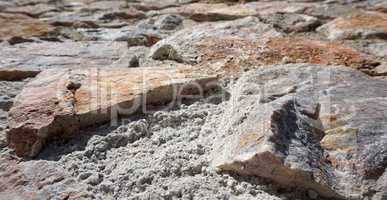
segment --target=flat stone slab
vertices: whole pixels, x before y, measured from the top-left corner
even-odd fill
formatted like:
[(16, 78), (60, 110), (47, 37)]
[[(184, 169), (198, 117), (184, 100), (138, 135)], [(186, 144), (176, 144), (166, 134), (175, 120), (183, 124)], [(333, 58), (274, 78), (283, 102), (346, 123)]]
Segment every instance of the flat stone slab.
[(250, 71), (240, 78), (234, 89), (220, 130), (226, 137), (214, 142), (213, 165), (223, 171), (230, 171), (245, 175), (253, 175), (268, 178), (287, 187), (298, 187), (306, 190), (311, 189), (328, 198), (357, 199), (369, 198), (382, 199), (387, 197), (386, 190), (387, 122), (387, 117), (385, 109), (387, 105), (386, 79), (374, 79), (360, 72), (349, 68), (337, 66), (326, 66), (307, 64), (292, 64), (286, 65), (266, 66), (254, 71)]
[(213, 4), (203, 3), (195, 3), (184, 5), (178, 7), (174, 7), (162, 10), (158, 13), (169, 14), (178, 14), (197, 21), (208, 21), (231, 20), (236, 19), (248, 16), (256, 16), (265, 14), (282, 13), (299, 13), (303, 11), (306, 7), (311, 6), (311, 4), (303, 3), (296, 3), (282, 2), (279, 1), (275, 2), (254, 2), (242, 4), (229, 5), (225, 3), (217, 3)]
[(14, 149), (18, 156), (34, 156), (38, 154), (45, 142), (58, 138), (63, 139), (71, 135), (80, 128), (110, 121), (122, 115), (129, 115), (139, 110), (144, 109), (146, 104), (161, 104), (170, 102), (185, 95), (200, 94), (213, 86), (210, 82), (215, 81), (216, 77), (193, 71), (190, 67), (174, 68), (150, 68), (140, 68), (104, 69), (100, 68), (78, 69), (47, 70), (41, 73), (33, 80), (26, 85), (22, 91), (15, 99), (13, 106), (9, 112), (9, 130), (7, 134), (7, 139), (10, 147)]
[(383, 13), (375, 12), (358, 12), (345, 17), (340, 17), (318, 28), (317, 31), (318, 31), (326, 35), (328, 39), (334, 40), (353, 39), (387, 39), (387, 14)]
[(43, 70), (48, 69), (77, 68), (81, 66), (94, 67), (128, 67), (130, 60), (130, 54), (126, 42), (108, 42), (88, 41), (75, 42), (67, 41), (65, 42), (58, 42), (24, 43), (11, 46), (5, 44), (1, 45), (2, 53), (0, 56), (0, 80), (19, 80), (28, 77), (32, 77), (34, 76)]

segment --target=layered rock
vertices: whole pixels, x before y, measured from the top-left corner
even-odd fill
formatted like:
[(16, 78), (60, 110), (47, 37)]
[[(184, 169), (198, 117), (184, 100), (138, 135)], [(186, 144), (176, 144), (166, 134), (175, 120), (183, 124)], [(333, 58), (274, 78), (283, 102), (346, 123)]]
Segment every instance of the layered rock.
[(284, 37), (269, 25), (260, 22), (258, 18), (252, 17), (248, 17), (243, 19), (228, 22), (212, 24), (212, 23), (197, 26), (193, 32), (191, 29), (185, 29), (159, 42), (152, 47), (150, 54), (153, 59), (162, 60), (173, 60), (184, 63), (188, 63), (203, 66), (216, 71), (237, 72), (245, 70), (247, 68), (253, 68), (260, 65), (286, 63), (304, 63), (327, 64), (338, 64), (368, 71), (372, 66), (373, 61), (366, 56), (354, 49), (335, 43), (316, 40), (312, 40), (299, 37)]
[(75, 42), (67, 41), (65, 42), (51, 42), (29, 43), (24, 43), (12, 46), (5, 44), (1, 45), (2, 51), (1, 57), (2, 61), (0, 65), (0, 80), (18, 80), (34, 76), (44, 69), (79, 68), (79, 66), (87, 64), (87, 67), (127, 67), (130, 61), (130, 57), (126, 42), (112, 42), (108, 43), (100, 42)]
[(360, 39), (358, 38), (367, 39), (375, 39), (373, 38), (386, 39), (387, 37), (387, 14), (383, 13), (373, 12), (358, 12), (345, 17), (340, 17), (318, 28), (318, 31), (326, 35), (329, 39), (333, 40), (352, 39)]
[(80, 128), (105, 122), (116, 118), (121, 115), (129, 115), (139, 110), (146, 111), (144, 106), (148, 104), (158, 104), (167, 103), (181, 98), (185, 95), (202, 94), (206, 90), (214, 86), (209, 83), (217, 78), (196, 72), (187, 68), (143, 68), (121, 69), (101, 69), (97, 68), (81, 69), (48, 70), (41, 73), (32, 81), (27, 84), (23, 90), (16, 98), (14, 104), (9, 113), (9, 129), (7, 136), (9, 146), (14, 149), (17, 155), (24, 156), (33, 156), (38, 153), (46, 141), (70, 136)]
[(178, 14), (197, 21), (208, 21), (231, 20), (241, 18), (248, 16), (256, 16), (264, 14), (283, 13), (297, 13), (301, 12), (306, 8), (311, 5), (304, 3), (275, 2), (252, 2), (250, 3), (230, 5), (223, 3), (217, 3), (213, 4), (201, 3), (197, 3), (189, 4), (177, 7), (174, 7), (162, 10), (158, 13), (171, 14)]
[(223, 131), (226, 137), (214, 142), (213, 165), (223, 171), (231, 171), (244, 175), (254, 175), (267, 178), (288, 187), (296, 187), (317, 191), (320, 195), (330, 198), (361, 199), (369, 198), (380, 199), (385, 199), (387, 195), (386, 175), (387, 129), (387, 116), (384, 108), (387, 106), (386, 80), (373, 79), (362, 73), (348, 68), (337, 66), (324, 66), (307, 64), (285, 65), (270, 66), (246, 73), (238, 82), (233, 91), (228, 110), (224, 117)]
[(320, 25), (320, 23), (318, 19), (314, 17), (306, 15), (291, 13), (275, 13), (273, 14), (263, 15), (260, 17), (264, 22), (269, 24), (273, 24), (274, 27), (278, 28), (284, 32), (288, 33), (295, 32), (305, 32), (313, 30), (318, 26)]
[(12, 7), (8, 7), (3, 10), (3, 12), (9, 13), (13, 13), (27, 15), (31, 17), (35, 17), (36, 18), (48, 12), (57, 12), (61, 10), (57, 7), (53, 5), (43, 4), (33, 4), (35, 5), (31, 5)]
[(21, 14), (12, 14), (0, 13), (0, 41), (3, 40), (7, 40), (13, 37), (26, 37), (26, 38), (34, 36), (40, 36), (46, 34), (54, 28), (48, 24), (44, 22)]
[(140, 21), (134, 25), (117, 28), (102, 27), (94, 28), (78, 28), (77, 30), (82, 36), (82, 40), (87, 40), (92, 41), (96, 40), (111, 41), (127, 41), (129, 46), (151, 46), (160, 40), (166, 37), (183, 28), (185, 25), (190, 26), (196, 24), (186, 20), (180, 16), (174, 15), (161, 15), (148, 18)]

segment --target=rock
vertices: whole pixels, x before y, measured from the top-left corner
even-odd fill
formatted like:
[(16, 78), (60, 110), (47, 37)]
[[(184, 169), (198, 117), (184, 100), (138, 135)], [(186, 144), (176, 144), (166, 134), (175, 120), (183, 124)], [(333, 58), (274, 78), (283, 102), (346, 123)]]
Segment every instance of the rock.
[(316, 192), (312, 190), (308, 190), (307, 193), (309, 198), (312, 199), (317, 199), (318, 197), (318, 193), (316, 193)]
[(239, 80), (232, 92), (232, 96), (229, 102), (229, 108), (225, 113), (221, 131), (227, 136), (223, 139), (219, 138), (214, 144), (213, 158), (212, 165), (224, 171), (230, 171), (249, 176), (254, 175), (270, 179), (286, 187), (296, 187), (307, 190), (313, 190), (323, 197), (349, 199), (371, 199), (373, 194), (382, 192), (385, 186), (383, 174), (386, 174), (387, 130), (385, 107), (387, 103), (386, 79), (373, 79), (364, 74), (349, 68), (337, 66), (326, 66), (306, 64), (293, 64), (262, 67), (258, 70), (247, 73)]
[(0, 13), (0, 40), (7, 40), (13, 37), (23, 37), (27, 38), (35, 36), (40, 36), (46, 34), (54, 29), (53, 28), (53, 27), (48, 24), (44, 22), (21, 14), (10, 14)]
[(307, 63), (331, 65), (342, 65), (357, 69), (367, 73), (374, 64), (372, 58), (350, 47), (344, 46), (338, 43), (306, 39), (299, 37), (280, 37), (278, 38), (272, 38), (267, 41), (261, 53), (261, 62), (265, 64), (280, 64), (286, 57), (286, 63)]
[(21, 82), (13, 81), (0, 81), (0, 109), (6, 111), (8, 111), (12, 105), (13, 103), (13, 101), (16, 96), (22, 89), (26, 83), (26, 81), (19, 81)]
[(41, 71), (45, 69), (78, 68), (82, 65), (88, 67), (127, 67), (130, 60), (130, 53), (125, 42), (96, 42), (98, 41), (89, 42), (85, 41), (77, 42), (65, 41), (67, 42), (52, 42), (30, 43), (22, 43), (17, 45), (11, 46), (5, 44), (1, 46), (2, 50), (0, 68), (0, 80), (20, 80), (29, 77), (34, 77)]
[(382, 12), (387, 13), (387, 2), (383, 1), (380, 2), (375, 4), (370, 7), (369, 10), (380, 12)]
[(8, 7), (2, 12), (10, 13), (27, 15), (31, 17), (37, 18), (43, 14), (47, 13), (48, 12), (57, 12), (61, 10), (57, 7), (53, 5), (43, 4), (33, 4), (35, 5), (30, 5), (14, 7)]
[(1, 155), (0, 160), (0, 195), (2, 199), (57, 199), (91, 199), (90, 194), (86, 193), (84, 184), (76, 183), (59, 165), (45, 161), (29, 161), (21, 163), (8, 155)]
[(135, 54), (131, 59), (129, 63), (129, 66), (128, 67), (132, 68), (139, 67), (139, 59)]
[(181, 27), (182, 27), (184, 19), (180, 16), (176, 15), (165, 14), (167, 15), (162, 15), (149, 18), (145, 20), (141, 21), (137, 24), (137, 28), (139, 29), (148, 30), (153, 30), (153, 31), (157, 30), (162, 31), (167, 31), (165, 32), (176, 30)]
[(382, 63), (382, 64), (376, 67), (371, 71), (374, 74), (372, 75), (379, 76), (387, 76), (387, 63)]
[(387, 14), (374, 12), (361, 12), (357, 13), (344, 17), (340, 17), (318, 28), (317, 31), (318, 31), (324, 34), (331, 40), (356, 39), (360, 38), (365, 39), (375, 39), (373, 38), (386, 39), (387, 37)]
[[(261, 23), (257, 17), (249, 17), (229, 22), (215, 23), (210, 23), (196, 26), (193, 32), (191, 28), (184, 29), (163, 40), (162, 40), (152, 47), (150, 54), (153, 59), (160, 60), (173, 60), (184, 63), (197, 64), (202, 60), (201, 56), (205, 55), (205, 51), (213, 52), (214, 49), (210, 49), (202, 46), (207, 45), (215, 49), (214, 43), (218, 43), (219, 41), (223, 41), (220, 45), (228, 43), (228, 47), (234, 45), (238, 45), (239, 40), (246, 40), (249, 42), (256, 42), (264, 36), (271, 37), (280, 35), (280, 33), (276, 32), (273, 28), (266, 24)], [(218, 58), (224, 59), (230, 52), (221, 52), (222, 54), (212, 58), (214, 60)], [(218, 51), (221, 51), (221, 46)], [(210, 45), (209, 42), (213, 42)]]
[(242, 18), (248, 16), (255, 16), (264, 14), (283, 13), (293, 13), (300, 12), (310, 5), (303, 3), (293, 3), (277, 1), (278, 2), (254, 2), (242, 4), (229, 5), (225, 3), (210, 4), (204, 3), (197, 3), (189, 4), (177, 7), (170, 8), (159, 11), (159, 13), (166, 14), (177, 14), (191, 19), (199, 22), (208, 21), (231, 20)]
[(293, 32), (305, 32), (310, 31), (316, 28), (320, 23), (317, 18), (305, 15), (290, 13), (274, 13), (276, 14), (264, 15), (260, 17), (265, 23), (273, 24), (276, 28), (277, 27), (281, 30), (288, 33)]
[(374, 55), (378, 57), (385, 58), (387, 58), (387, 42), (378, 42), (376, 43), (372, 43), (367, 46), (367, 50)]
[(95, 27), (87, 28), (78, 28), (77, 31), (83, 35), (83, 40), (87, 40), (120, 41), (128, 41), (128, 46), (151, 46), (161, 39), (165, 38), (177, 31), (181, 29), (186, 25), (190, 27), (192, 23), (188, 22), (184, 24), (182, 17), (174, 15), (162, 15), (158, 16), (152, 17), (142, 20), (135, 24), (130, 26), (126, 26), (119, 28), (103, 27), (93, 28)]
[(287, 63), (339, 64), (367, 71), (374, 62), (366, 56), (352, 48), (346, 47), (336, 43), (305, 39), (300, 37), (283, 37), (269, 25), (261, 23), (257, 18), (251, 17), (222, 23), (211, 23), (197, 26), (194, 31), (187, 29), (182, 30), (159, 42), (151, 48), (150, 54), (153, 59), (160, 60), (174, 60), (178, 62), (191, 64), (211, 70), (221, 72), (232, 72), (233, 76), (239, 72), (253, 68), (262, 65), (283, 63), (285, 59)]
[(316, 4), (316, 5), (308, 7), (305, 9), (304, 14), (316, 17), (322, 20), (331, 20), (339, 17), (346, 16), (359, 11), (358, 9), (351, 5), (330, 4)]
[(36, 156), (46, 141), (54, 139), (63, 139), (67, 138), (80, 128), (109, 121), (121, 115), (129, 115), (138, 110), (146, 112), (144, 105), (165, 103), (176, 99), (180, 100), (185, 95), (202, 92), (214, 86), (209, 84), (217, 78), (193, 71), (189, 67), (181, 68), (142, 68), (108, 69), (103, 68), (48, 70), (41, 73), (32, 81), (27, 84), (23, 90), (16, 98), (14, 104), (9, 113), (9, 130), (6, 135), (10, 147), (14, 149), (18, 156)]

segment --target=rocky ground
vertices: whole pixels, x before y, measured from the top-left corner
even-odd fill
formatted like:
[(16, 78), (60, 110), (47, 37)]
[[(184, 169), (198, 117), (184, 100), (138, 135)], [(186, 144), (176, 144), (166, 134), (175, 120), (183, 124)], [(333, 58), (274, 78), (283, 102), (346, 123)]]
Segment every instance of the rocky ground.
[[(277, 1), (199, 0), (22, 0), (16, 1), (0, 0), (0, 199), (225, 199), (263, 199), (277, 200), (316, 199), (387, 200), (387, 3), (383, 0), (299, 0)], [(181, 92), (176, 97), (175, 89)]]

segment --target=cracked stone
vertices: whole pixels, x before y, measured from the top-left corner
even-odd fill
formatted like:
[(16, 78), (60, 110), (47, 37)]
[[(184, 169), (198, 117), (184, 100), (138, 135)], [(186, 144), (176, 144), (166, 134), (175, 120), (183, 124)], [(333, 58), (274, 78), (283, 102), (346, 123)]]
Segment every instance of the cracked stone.
[[(56, 138), (64, 139), (69, 137), (80, 128), (109, 121), (113, 116), (129, 115), (140, 109), (143, 104), (158, 104), (172, 101), (181, 95), (198, 93), (196, 86), (200, 86), (204, 91), (212, 87), (209, 83), (216, 80), (216, 77), (193, 71), (190, 67), (180, 68), (150, 68), (101, 69), (97, 68), (81, 69), (47, 70), (41, 73), (32, 81), (28, 83), (16, 98), (9, 114), (9, 130), (6, 135), (10, 147), (14, 149), (18, 156), (33, 156), (37, 155), (46, 142)], [(69, 91), (68, 84), (76, 77), (79, 86)], [(180, 91), (177, 95), (173, 90)]]

